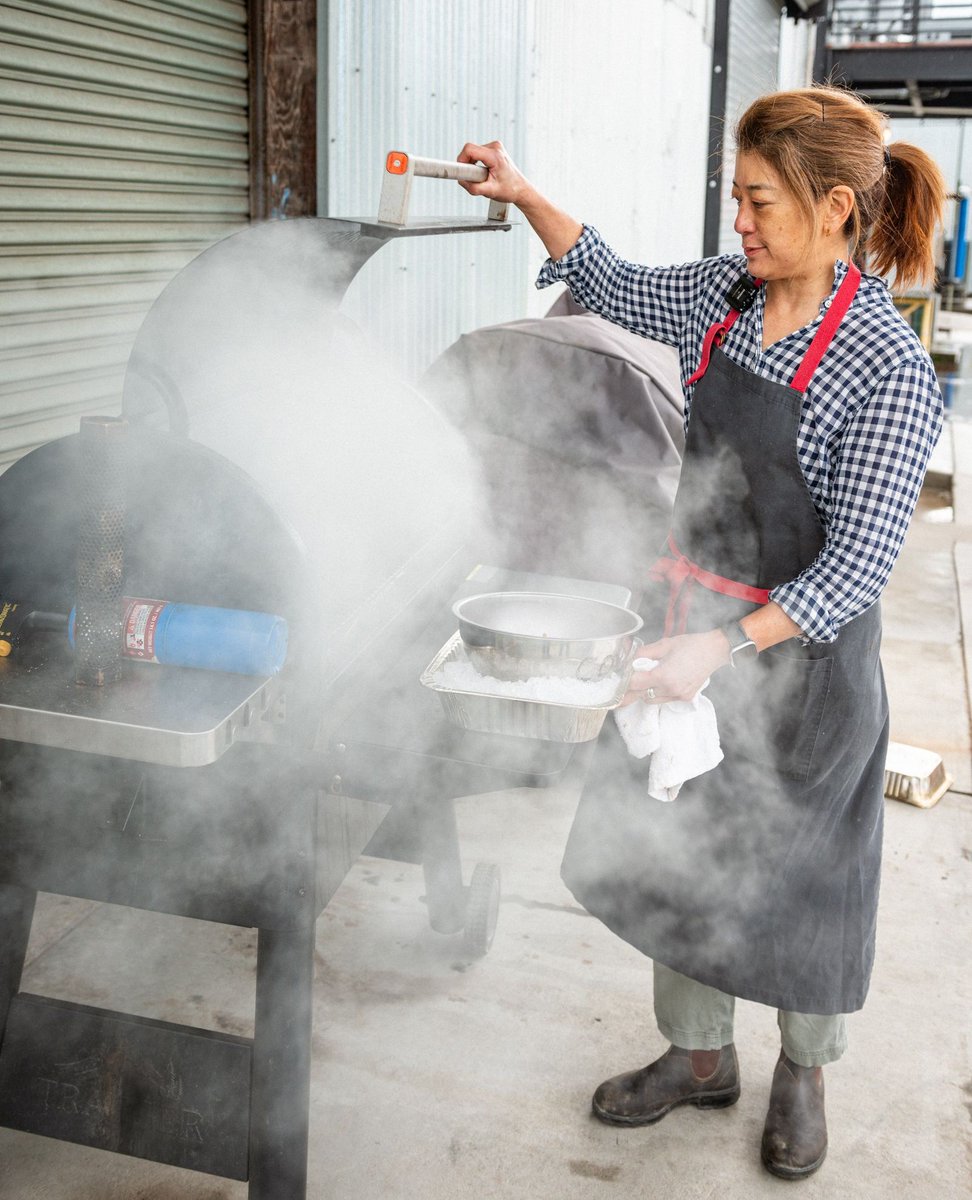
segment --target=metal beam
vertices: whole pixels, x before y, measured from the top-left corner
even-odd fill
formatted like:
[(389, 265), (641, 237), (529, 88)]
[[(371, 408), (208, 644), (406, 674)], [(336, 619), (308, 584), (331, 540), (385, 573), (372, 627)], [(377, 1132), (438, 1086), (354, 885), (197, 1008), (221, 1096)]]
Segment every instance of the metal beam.
[[(972, 105), (965, 107), (940, 107), (934, 106), (924, 108), (923, 119), (972, 118)], [(882, 112), (897, 119), (917, 119), (917, 114), (912, 106), (890, 104), (877, 101), (872, 104)]]
[(709, 126), (703, 244), (703, 256), (708, 257), (718, 254), (721, 211), (721, 167), (725, 124), (729, 33), (729, 0), (715, 0), (710, 91)]
[(328, 104), (329, 90), (329, 30), (330, 0), (317, 0), (316, 10), (317, 33), (316, 106), (316, 194), (317, 216), (326, 217), (329, 211), (330, 125), (330, 113)]
[(832, 65), (846, 81), (855, 86), (860, 82), (879, 84), (916, 80), (929, 85), (949, 83), (967, 86), (972, 78), (972, 43), (962, 45), (914, 46), (831, 49), (830, 56)]
[(814, 59), (812, 71), (812, 78), (814, 83), (825, 83), (831, 81), (831, 60), (832, 56), (827, 46), (828, 23), (825, 19), (817, 22), (814, 50)]

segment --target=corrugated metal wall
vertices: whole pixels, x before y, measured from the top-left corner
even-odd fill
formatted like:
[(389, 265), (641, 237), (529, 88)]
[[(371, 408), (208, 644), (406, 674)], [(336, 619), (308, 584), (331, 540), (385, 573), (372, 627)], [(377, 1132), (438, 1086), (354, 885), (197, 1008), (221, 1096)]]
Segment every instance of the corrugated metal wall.
[(730, 197), (732, 177), (733, 156), (731, 130), (749, 104), (761, 94), (775, 90), (779, 85), (779, 58), (781, 6), (778, 0), (733, 0), (730, 7), (726, 116), (721, 195), (720, 252), (735, 252), (739, 250), (739, 239), (732, 228), (737, 208)]
[[(329, 0), (320, 16), (327, 21), (327, 187), (320, 203), (321, 215), (376, 218), (385, 156), (392, 148), (431, 158), (454, 159), (466, 140), (502, 140), (517, 156), (523, 145), (524, 80), (528, 52), (526, 0), (495, 0), (489, 5), (473, 0)], [(407, 239), (384, 246), (357, 277), (345, 300), (344, 310), (381, 341), (408, 376), (414, 376), (464, 330), (521, 316), (527, 283), (525, 259), (526, 232), (522, 227), (510, 233), (481, 233)], [(452, 181), (415, 179), (409, 217), (486, 214), (487, 202), (469, 197)]]
[(54, 0), (18, 3), (7, 0), (0, 7), (0, 468), (39, 443), (75, 430), (80, 413), (117, 411), (125, 361), (142, 315), (168, 279), (205, 246), (248, 221), (246, 0), (159, 0), (151, 6), (122, 0)]
[[(708, 102), (707, 80), (711, 47), (711, 0), (615, 0), (596, 9), (575, 0), (452, 0), (321, 0), (321, 18), (327, 22), (327, 117), (321, 213), (336, 216), (376, 215), (385, 153), (393, 148), (438, 158), (453, 158), (466, 140), (503, 140), (530, 178), (580, 218), (599, 224), (623, 251), (655, 262), (689, 258), (701, 252)], [(522, 223), (511, 234), (483, 234), (409, 240), (383, 248), (358, 276), (346, 300), (345, 310), (378, 337), (414, 376), (464, 330), (545, 311), (554, 295), (535, 292), (531, 283), (544, 253), (539, 242)], [(486, 210), (448, 182), (416, 180), (411, 215), (448, 215)]]
[[(570, 0), (535, 0), (533, 14), (527, 169), (543, 189), (578, 219), (595, 225), (618, 251), (634, 261), (660, 264), (696, 259), (702, 252), (712, 31), (711, 0), (617, 0), (595, 7)], [(553, 295), (548, 291), (531, 295), (531, 310), (538, 314), (548, 309)], [(537, 239), (531, 239), (531, 278), (545, 255)]]

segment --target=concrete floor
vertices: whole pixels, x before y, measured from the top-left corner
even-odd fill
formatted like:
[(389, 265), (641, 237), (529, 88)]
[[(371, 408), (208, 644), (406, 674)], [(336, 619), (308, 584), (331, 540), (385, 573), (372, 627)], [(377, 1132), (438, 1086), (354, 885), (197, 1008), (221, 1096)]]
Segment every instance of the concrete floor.
[[(469, 798), (457, 804), (466, 879), (477, 860), (500, 863), (504, 886), (497, 934), (489, 955), (470, 965), (455, 939), (434, 934), (425, 921), (420, 868), (371, 859), (360, 859), (318, 922), (309, 1197), (332, 1200), (574, 1200), (625, 1195), (685, 1200), (774, 1196), (792, 1186), (808, 1197), (941, 1200), (972, 1196), (972, 967), (969, 955), (969, 902), (972, 897), (972, 760), (964, 630), (972, 629), (972, 426), (955, 426), (954, 511), (941, 489), (930, 484), (885, 601), (885, 660), (896, 739), (939, 751), (955, 781), (954, 790), (929, 811), (889, 801), (877, 960), (868, 1005), (850, 1020), (851, 1049), (826, 1072), (831, 1149), (822, 1171), (797, 1186), (774, 1180), (759, 1165), (758, 1145), (778, 1042), (773, 1012), (752, 1003), (738, 1005), (736, 1038), (743, 1075), (743, 1099), (728, 1111), (678, 1110), (655, 1127), (618, 1131), (589, 1116), (590, 1091), (605, 1076), (649, 1062), (666, 1048), (651, 1019), (651, 965), (579, 908), (558, 879), (560, 857), (578, 795), (579, 771), (550, 791), (516, 791)], [(255, 941), (253, 932), (44, 895), (35, 920), (23, 990), (244, 1034), (251, 1031)], [(0, 1129), (0, 1199), (13, 1200), (234, 1200), (246, 1196), (245, 1185)]]

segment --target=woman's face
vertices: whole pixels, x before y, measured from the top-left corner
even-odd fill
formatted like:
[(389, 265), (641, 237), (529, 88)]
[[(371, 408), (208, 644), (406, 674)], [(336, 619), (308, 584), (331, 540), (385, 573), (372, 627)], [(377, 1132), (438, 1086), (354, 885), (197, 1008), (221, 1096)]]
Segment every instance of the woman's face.
[(732, 195), (738, 206), (734, 229), (741, 238), (749, 272), (756, 277), (769, 280), (795, 278), (817, 269), (817, 253), (824, 241), (820, 210), (812, 230), (808, 228), (805, 216), (775, 170), (756, 154), (741, 152), (737, 156)]

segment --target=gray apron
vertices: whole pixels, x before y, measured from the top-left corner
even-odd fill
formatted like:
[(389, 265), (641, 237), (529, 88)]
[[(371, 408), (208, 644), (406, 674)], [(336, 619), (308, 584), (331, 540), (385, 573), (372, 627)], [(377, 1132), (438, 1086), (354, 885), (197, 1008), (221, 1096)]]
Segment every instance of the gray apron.
[[(842, 627), (835, 642), (804, 645), (795, 638), (763, 652), (756, 661), (716, 671), (706, 691), (716, 710), (725, 760), (713, 770), (685, 784), (674, 803), (661, 803), (647, 796), (648, 761), (630, 757), (611, 720), (603, 731), (566, 847), (561, 876), (581, 904), (633, 947), (682, 974), (736, 996), (790, 1011), (829, 1014), (858, 1010), (865, 1000), (873, 960), (882, 835), (888, 712), (879, 654), (881, 627), (878, 603)], [(803, 393), (745, 371), (716, 349), (694, 395), (670, 543), (689, 562), (727, 583), (768, 590), (799, 575), (818, 555), (825, 538), (795, 452)], [(706, 631), (754, 610), (759, 604), (688, 580), (679, 599), (687, 632)], [(643, 605), (646, 640), (660, 636), (669, 589), (651, 588)]]

